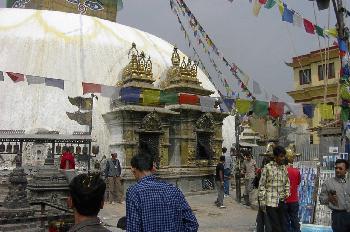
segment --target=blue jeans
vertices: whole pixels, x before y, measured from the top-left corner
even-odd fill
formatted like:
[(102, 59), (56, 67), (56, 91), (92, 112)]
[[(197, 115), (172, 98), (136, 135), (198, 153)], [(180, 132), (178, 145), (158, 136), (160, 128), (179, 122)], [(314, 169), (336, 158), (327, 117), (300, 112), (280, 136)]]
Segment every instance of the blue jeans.
[(225, 169), (224, 172), (224, 193), (225, 195), (229, 195), (230, 184), (230, 180), (231, 170), (229, 169)]

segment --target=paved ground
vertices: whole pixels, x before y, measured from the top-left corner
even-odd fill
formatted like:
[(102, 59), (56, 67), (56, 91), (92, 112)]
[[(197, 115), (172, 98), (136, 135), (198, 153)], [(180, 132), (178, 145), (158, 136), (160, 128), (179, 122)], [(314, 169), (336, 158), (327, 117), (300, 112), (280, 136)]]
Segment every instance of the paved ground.
[[(191, 207), (195, 213), (200, 225), (199, 230), (201, 232), (249, 232), (253, 231), (254, 224), (257, 212), (248, 207), (236, 203), (233, 198), (229, 197), (225, 198), (224, 203), (227, 207), (226, 209), (218, 209), (214, 204), (216, 197), (216, 193), (209, 193), (209, 194), (190, 196), (186, 197)], [(109, 228), (114, 232), (118, 232), (122, 231), (115, 227), (118, 218), (125, 215), (125, 205), (116, 204), (116, 205), (107, 204), (100, 214), (100, 218), (107, 224), (114, 226)]]

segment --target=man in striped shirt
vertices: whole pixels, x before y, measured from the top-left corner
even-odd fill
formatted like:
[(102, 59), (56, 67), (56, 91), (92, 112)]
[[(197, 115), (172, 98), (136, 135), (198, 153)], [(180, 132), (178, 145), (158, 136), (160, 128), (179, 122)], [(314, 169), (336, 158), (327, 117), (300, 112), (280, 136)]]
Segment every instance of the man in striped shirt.
[(286, 151), (282, 146), (276, 146), (273, 150), (274, 160), (265, 166), (263, 170), (259, 184), (259, 190), (258, 188), (259, 196), (260, 206), (263, 211), (266, 211), (268, 219), (271, 222), (272, 232), (285, 232), (284, 223), (284, 204), (285, 199), (289, 197), (290, 193), (290, 184), (287, 171), (284, 162)]

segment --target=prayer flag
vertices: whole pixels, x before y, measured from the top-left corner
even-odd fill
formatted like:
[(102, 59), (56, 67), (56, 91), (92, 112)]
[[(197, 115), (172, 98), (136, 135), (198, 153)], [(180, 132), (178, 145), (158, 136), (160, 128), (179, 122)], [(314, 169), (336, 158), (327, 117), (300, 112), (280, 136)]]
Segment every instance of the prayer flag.
[(287, 108), (289, 109), (291, 113), (292, 113), (297, 117), (302, 117), (303, 115), (303, 108), (302, 104), (296, 103), (286, 103)]
[(284, 103), (282, 102), (270, 102), (269, 113), (270, 116), (274, 118), (276, 118), (282, 116), (284, 112)]
[(253, 102), (253, 111), (256, 116), (263, 117), (267, 115), (268, 113), (268, 102), (256, 100), (256, 101)]
[(258, 16), (262, 5), (260, 4), (258, 0), (255, 0), (253, 6), (253, 14), (254, 16)]
[(267, 0), (267, 1), (264, 7), (267, 9), (271, 9), (276, 3), (276, 1), (274, 0)]
[(331, 36), (335, 38), (338, 36), (338, 33), (336, 28), (332, 28), (330, 29), (326, 29), (324, 30), (324, 34), (329, 35), (327, 36)]
[(177, 104), (178, 102), (178, 94), (176, 92), (172, 92), (162, 91), (160, 93), (160, 103), (163, 104)]
[(117, 99), (119, 96), (120, 91), (120, 87), (109, 86), (105, 85), (101, 85), (101, 96), (108, 98), (110, 98)]
[(285, 6), (284, 5), (282, 2), (278, 2), (278, 5), (279, 11), (282, 17), (284, 10)]
[(262, 93), (261, 90), (259, 83), (254, 80), (253, 81), (253, 92), (254, 94), (258, 94), (258, 95)]
[(232, 110), (233, 108), (234, 99), (230, 98), (223, 98), (223, 102), (231, 113)]
[(310, 104), (303, 104), (303, 113), (309, 118), (313, 118), (314, 114), (314, 105)]
[(180, 93), (179, 100), (179, 104), (186, 104), (193, 105), (197, 105), (197, 104), (199, 100), (198, 96), (196, 95), (187, 94), (183, 93)]
[(4, 78), (3, 73), (4, 72), (0, 71), (0, 81), (4, 81)]
[(143, 105), (155, 105), (159, 104), (160, 100), (160, 90), (148, 89), (144, 89), (142, 93), (143, 97)]
[(250, 110), (251, 106), (251, 102), (250, 100), (240, 99), (236, 99), (235, 105), (238, 112), (238, 113), (243, 114), (248, 113)]
[(349, 119), (350, 108), (348, 107), (346, 107), (342, 106), (341, 108), (341, 112), (340, 119), (343, 121), (348, 121)]
[(216, 99), (215, 101), (215, 99), (208, 96), (199, 96), (200, 104), (202, 113), (203, 112), (212, 112), (214, 109)]
[(322, 119), (327, 120), (334, 119), (333, 106), (328, 104), (321, 104), (323, 103), (319, 104), (319, 108), (321, 116)]
[(339, 50), (343, 52), (347, 52), (347, 46), (345, 41), (340, 39), (338, 39), (338, 44)]
[(88, 83), (82, 82), (83, 92), (83, 94), (90, 93), (101, 93), (101, 86), (100, 84)]
[(5, 73), (10, 77), (12, 81), (16, 83), (19, 82), (24, 81), (24, 76), (23, 74), (8, 72)]
[(140, 99), (141, 89), (132, 87), (123, 87), (122, 89), (121, 87), (120, 93), (121, 97), (121, 101), (123, 101), (127, 103), (139, 103)]
[(48, 86), (59, 88), (63, 90), (64, 90), (64, 80), (58, 79), (49, 78), (45, 78), (45, 85)]
[(44, 84), (45, 82), (45, 78), (43, 77), (41, 77), (28, 75), (26, 77), (28, 85), (37, 84)]
[(317, 25), (315, 25), (316, 32), (318, 35), (319, 36), (324, 37), (324, 32), (322, 28)]
[(315, 28), (313, 23), (308, 20), (304, 18), (303, 21), (305, 29), (306, 32), (312, 34), (316, 33), (315, 32)]
[(301, 27), (303, 24), (303, 19), (301, 15), (299, 13), (295, 12), (294, 11), (293, 18), (293, 25), (296, 26)]
[(287, 21), (285, 22), (293, 23), (293, 19), (294, 11), (291, 10), (286, 7), (288, 6), (285, 6), (284, 9), (282, 17), (282, 21)]
[(266, 4), (267, 0), (259, 0), (259, 3), (263, 5)]

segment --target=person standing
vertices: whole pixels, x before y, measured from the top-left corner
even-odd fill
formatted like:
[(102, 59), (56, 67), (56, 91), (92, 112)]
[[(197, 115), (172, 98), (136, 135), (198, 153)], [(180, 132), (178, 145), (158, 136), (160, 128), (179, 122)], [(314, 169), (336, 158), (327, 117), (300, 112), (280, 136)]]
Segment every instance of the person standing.
[(224, 169), (224, 196), (229, 196), (230, 182), (231, 173), (232, 169), (232, 159), (229, 153), (227, 153), (227, 149), (228, 148), (224, 147), (222, 149), (222, 154), (225, 158)]
[(137, 183), (133, 186), (129, 187), (126, 194), (126, 231), (131, 232), (149, 231), (186, 232), (197, 232), (199, 226), (196, 218), (186, 200), (182, 192), (176, 187), (171, 184), (157, 180), (155, 176), (151, 173), (155, 171), (152, 158), (149, 154), (143, 153), (134, 156), (131, 160), (131, 170), (137, 181)]
[(217, 201), (216, 199), (215, 204), (220, 208), (227, 208), (223, 205), (224, 193), (224, 170), (225, 156), (220, 156), (220, 158), (219, 162), (216, 167), (216, 175), (215, 177), (217, 190), (218, 192)]
[(286, 150), (280, 146), (276, 146), (273, 150), (274, 161), (271, 162), (265, 165), (260, 178), (258, 192), (259, 196), (260, 208), (263, 212), (266, 212), (268, 220), (271, 225), (272, 232), (285, 232), (284, 227), (284, 205), (285, 199), (289, 197), (290, 193), (290, 185), (286, 168), (284, 164), (285, 154), (286, 156)]
[(60, 162), (60, 168), (66, 177), (69, 183), (76, 175), (75, 170), (75, 160), (74, 156), (70, 150), (68, 149), (70, 148), (65, 148), (63, 151)]
[(299, 203), (298, 188), (300, 184), (301, 180), (301, 177), (299, 169), (293, 167), (294, 156), (292, 157), (288, 157), (287, 156), (286, 161), (288, 176), (290, 183), (290, 195), (286, 200), (284, 216), (285, 216), (285, 228), (286, 232), (300, 232), (300, 225), (298, 215), (299, 207)]
[(245, 175), (245, 195), (244, 193), (245, 204), (249, 206), (251, 204), (250, 201), (250, 196), (253, 189), (253, 182), (255, 177), (256, 169), (256, 162), (252, 157), (250, 153), (246, 153), (246, 158), (243, 163), (243, 172)]
[(332, 210), (332, 230), (335, 232), (346, 232), (350, 231), (350, 181), (346, 179), (346, 174), (349, 168), (349, 163), (344, 159), (338, 159), (335, 163), (335, 177), (329, 179), (325, 181), (322, 185), (321, 192), (319, 198), (321, 204), (326, 205)]
[(117, 153), (111, 153), (111, 158), (107, 160), (105, 170), (105, 176), (107, 180), (108, 188), (108, 197), (109, 203), (114, 204), (115, 204), (115, 200), (117, 200), (117, 202), (121, 204), (122, 202), (123, 189), (122, 188), (121, 179), (120, 174), (121, 176), (121, 166), (119, 161), (117, 158)]

